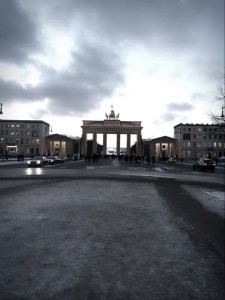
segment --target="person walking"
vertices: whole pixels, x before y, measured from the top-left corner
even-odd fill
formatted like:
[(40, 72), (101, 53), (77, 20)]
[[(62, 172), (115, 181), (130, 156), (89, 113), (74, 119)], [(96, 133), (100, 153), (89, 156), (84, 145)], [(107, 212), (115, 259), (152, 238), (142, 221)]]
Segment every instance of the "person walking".
[(154, 167), (155, 161), (155, 156), (153, 154), (152, 159), (152, 164)]

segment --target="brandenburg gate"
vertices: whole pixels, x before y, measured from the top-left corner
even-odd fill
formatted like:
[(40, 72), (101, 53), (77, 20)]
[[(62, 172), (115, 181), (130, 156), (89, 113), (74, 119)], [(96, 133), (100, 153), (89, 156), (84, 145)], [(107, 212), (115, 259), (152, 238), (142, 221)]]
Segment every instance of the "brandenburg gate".
[(82, 136), (81, 153), (83, 156), (87, 155), (87, 134), (93, 134), (92, 154), (97, 154), (97, 134), (103, 134), (103, 155), (107, 154), (107, 134), (116, 134), (117, 137), (116, 142), (116, 149), (117, 156), (120, 152), (120, 134), (127, 134), (127, 155), (130, 155), (131, 141), (131, 135), (137, 135), (136, 144), (136, 155), (142, 155), (141, 131), (143, 127), (141, 127), (141, 121), (119, 121), (119, 114), (115, 115), (115, 113), (112, 106), (110, 114), (105, 114), (106, 118), (102, 121), (83, 120), (83, 125), (81, 126), (82, 130)]

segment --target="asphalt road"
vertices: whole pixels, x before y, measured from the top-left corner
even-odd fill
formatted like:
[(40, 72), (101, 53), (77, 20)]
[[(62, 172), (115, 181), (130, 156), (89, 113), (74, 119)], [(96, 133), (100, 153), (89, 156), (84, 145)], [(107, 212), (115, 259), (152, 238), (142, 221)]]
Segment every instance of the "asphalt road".
[(222, 167), (214, 172), (193, 172), (190, 165), (158, 163), (154, 166), (132, 164), (127, 165), (123, 162), (109, 160), (96, 163), (74, 162), (37, 169), (30, 169), (23, 163), (0, 164), (0, 190), (1, 194), (0, 205), (0, 299), (152, 299), (224, 299), (224, 175)]

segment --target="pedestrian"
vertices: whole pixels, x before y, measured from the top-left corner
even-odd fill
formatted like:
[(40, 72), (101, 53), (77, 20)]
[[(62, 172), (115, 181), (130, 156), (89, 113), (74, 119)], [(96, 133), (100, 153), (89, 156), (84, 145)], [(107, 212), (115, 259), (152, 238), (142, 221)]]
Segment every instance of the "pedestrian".
[(153, 154), (152, 159), (152, 163), (154, 167), (155, 161), (155, 156)]

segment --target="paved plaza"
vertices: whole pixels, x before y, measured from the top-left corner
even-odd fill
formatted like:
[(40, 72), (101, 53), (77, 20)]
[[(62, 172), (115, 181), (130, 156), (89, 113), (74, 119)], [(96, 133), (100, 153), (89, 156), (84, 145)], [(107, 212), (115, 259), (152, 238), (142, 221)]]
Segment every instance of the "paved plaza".
[[(44, 168), (42, 172), (55, 171), (55, 177), (49, 172), (49, 176), (24, 176), (12, 179), (3, 177), (0, 183), (1, 200), (0, 205), (0, 249), (1, 253), (0, 264), (1, 271), (0, 280), (0, 299), (148, 299), (224, 299), (224, 221), (223, 214), (224, 203), (219, 195), (224, 191), (222, 185), (218, 185), (193, 181), (180, 181), (173, 178), (140, 176), (144, 172), (138, 167), (133, 166), (126, 175), (119, 161), (97, 165), (80, 163), (79, 168), (76, 162), (72, 163), (68, 174), (65, 168), (70, 166)], [(110, 177), (108, 167), (118, 170)], [(25, 168), (18, 168), (17, 171), (24, 175)], [(134, 171), (135, 176), (127, 176)], [(214, 205), (212, 205), (212, 195), (214, 195)], [(60, 178), (58, 174), (66, 174)], [(8, 172), (2, 170), (2, 175)]]

